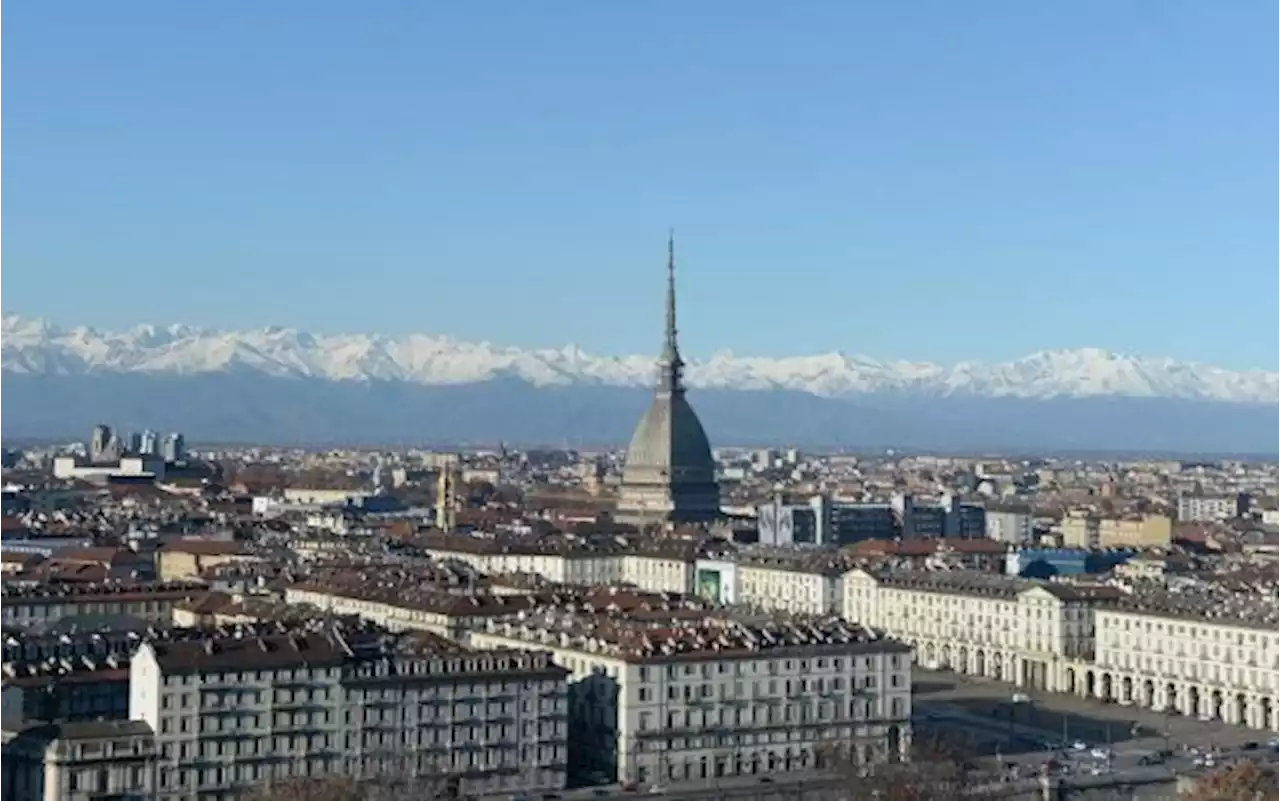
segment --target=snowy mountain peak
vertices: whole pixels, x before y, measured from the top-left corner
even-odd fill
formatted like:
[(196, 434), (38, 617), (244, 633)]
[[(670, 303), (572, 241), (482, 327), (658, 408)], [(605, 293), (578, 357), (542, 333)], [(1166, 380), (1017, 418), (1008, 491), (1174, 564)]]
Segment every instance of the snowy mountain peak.
[[(7, 372), (36, 374), (129, 373), (170, 373), (186, 375), (244, 369), (278, 377), (303, 377), (350, 381), (390, 380), (432, 385), (473, 383), (504, 376), (517, 377), (538, 386), (586, 384), (647, 387), (654, 378), (654, 357), (647, 355), (611, 357), (589, 354), (573, 343), (558, 349), (528, 350), (424, 334), (389, 337), (363, 334), (321, 335), (275, 326), (245, 332), (217, 331), (181, 325), (140, 325), (123, 332), (101, 332), (88, 327), (62, 328), (46, 320), (5, 313), (0, 334), (1, 367)], [(964, 362), (948, 367), (933, 364), (881, 360), (839, 351), (796, 357), (749, 357), (722, 350), (706, 361), (688, 360), (688, 383), (695, 388), (798, 390), (830, 398), (881, 393), (905, 393), (918, 395), (1039, 398), (1120, 396), (1161, 397), (1247, 403), (1275, 403), (1280, 395), (1280, 375), (1263, 371), (1237, 372), (1199, 364), (1128, 356), (1094, 348), (1038, 351), (1015, 361), (995, 364)]]

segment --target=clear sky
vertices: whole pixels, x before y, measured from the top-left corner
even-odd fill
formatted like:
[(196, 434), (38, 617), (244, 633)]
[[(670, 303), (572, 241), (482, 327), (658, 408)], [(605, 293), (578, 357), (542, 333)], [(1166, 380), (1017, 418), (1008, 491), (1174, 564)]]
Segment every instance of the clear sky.
[(945, 362), (1013, 358), (1039, 349), (1087, 346), (1245, 367), (1277, 368), (1277, 6), (1275, 0), (973, 0), (811, 0), (789, 3), (737, 0), (200, 3), (83, 1), (11, 3), (4, 22), (4, 310), (111, 329), (148, 321), (242, 328), (283, 325), (318, 331), (431, 332), (526, 346), (578, 345), (600, 353), (656, 353), (660, 342), (666, 229), (678, 231), (683, 346), (692, 355), (844, 352)]

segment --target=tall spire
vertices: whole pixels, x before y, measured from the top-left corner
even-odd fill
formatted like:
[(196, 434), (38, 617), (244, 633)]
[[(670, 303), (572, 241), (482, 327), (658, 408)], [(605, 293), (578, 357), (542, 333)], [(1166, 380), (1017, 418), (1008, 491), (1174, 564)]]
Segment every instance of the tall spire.
[(683, 363), (679, 354), (677, 336), (676, 315), (675, 267), (674, 232), (670, 231), (668, 243), (668, 268), (666, 302), (666, 315), (664, 344), (660, 361), (659, 391), (668, 392), (679, 392), (683, 390), (681, 378)]

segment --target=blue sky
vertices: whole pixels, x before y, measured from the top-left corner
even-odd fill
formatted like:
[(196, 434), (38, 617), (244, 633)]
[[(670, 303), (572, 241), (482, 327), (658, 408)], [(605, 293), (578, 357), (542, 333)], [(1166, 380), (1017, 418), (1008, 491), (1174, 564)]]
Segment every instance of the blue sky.
[(179, 322), (224, 327), (294, 326), (317, 331), (435, 332), (532, 347), (576, 343), (594, 352), (657, 352), (667, 227), (678, 230), (683, 345), (691, 355), (844, 352), (943, 362), (1006, 359), (1047, 348), (1088, 346), (1272, 370), (1277, 366), (1277, 8), (1274, 1), (1124, 0), (917, 2), (698, 0), (429, 3), (174, 3), (13, 3), (4, 40), (4, 310), (103, 327)]

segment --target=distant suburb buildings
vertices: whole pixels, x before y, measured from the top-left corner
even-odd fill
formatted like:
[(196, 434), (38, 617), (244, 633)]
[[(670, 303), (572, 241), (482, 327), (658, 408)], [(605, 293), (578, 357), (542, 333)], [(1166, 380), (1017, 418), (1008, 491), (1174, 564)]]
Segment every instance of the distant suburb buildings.
[(62, 455), (53, 459), (53, 474), (55, 478), (98, 480), (116, 478), (162, 480), (166, 474), (166, 468), (187, 459), (183, 434), (174, 432), (161, 437), (149, 430), (122, 437), (107, 424), (99, 424), (92, 429), (86, 457)]
[[(936, 503), (923, 503), (911, 494), (897, 493), (886, 503), (852, 502), (818, 494), (801, 503), (788, 503), (778, 496), (770, 503), (757, 507), (758, 539), (761, 544), (778, 546), (810, 544), (840, 546), (871, 539), (922, 538), (983, 538), (988, 532), (986, 510), (980, 505), (962, 502), (958, 496), (947, 493)], [(1029, 517), (1025, 525), (1029, 530)]]
[(1100, 518), (1090, 513), (1074, 512), (1065, 516), (1061, 522), (1063, 546), (1071, 548), (1099, 549), (1169, 547), (1173, 538), (1172, 520), (1167, 516), (1154, 514), (1138, 514), (1122, 517)]

